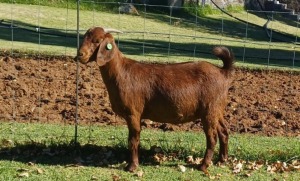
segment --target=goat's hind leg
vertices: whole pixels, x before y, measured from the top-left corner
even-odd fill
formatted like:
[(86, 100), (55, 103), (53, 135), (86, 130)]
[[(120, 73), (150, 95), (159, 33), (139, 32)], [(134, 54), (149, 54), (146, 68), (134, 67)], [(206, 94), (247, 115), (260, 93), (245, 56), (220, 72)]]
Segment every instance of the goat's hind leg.
[(208, 173), (207, 169), (211, 163), (214, 152), (214, 149), (217, 142), (217, 131), (216, 118), (212, 115), (213, 116), (209, 116), (204, 119), (202, 119), (203, 128), (206, 136), (206, 150), (204, 158), (201, 165), (199, 169), (205, 173), (205, 174), (209, 174)]
[(136, 170), (139, 164), (139, 156), (138, 152), (139, 150), (140, 136), (141, 128), (140, 123), (140, 119), (136, 117), (132, 116), (126, 120), (129, 132), (128, 141), (128, 146), (130, 153), (130, 158), (129, 163), (125, 169), (127, 171), (134, 172), (132, 171)]
[(222, 163), (227, 161), (228, 157), (228, 144), (229, 136), (227, 126), (225, 121), (222, 117), (219, 121), (219, 124), (217, 129), (219, 140), (220, 147), (219, 154), (219, 159), (218, 161)]

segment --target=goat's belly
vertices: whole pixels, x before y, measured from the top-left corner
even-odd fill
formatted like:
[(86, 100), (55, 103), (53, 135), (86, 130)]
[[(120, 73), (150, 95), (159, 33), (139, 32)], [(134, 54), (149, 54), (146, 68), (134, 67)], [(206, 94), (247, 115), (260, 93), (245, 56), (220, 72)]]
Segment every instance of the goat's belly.
[(156, 122), (165, 123), (180, 124), (189, 122), (194, 121), (197, 119), (199, 119), (200, 118), (194, 115), (189, 116), (185, 116), (182, 114), (152, 114), (150, 115), (146, 115), (142, 116), (142, 119), (149, 119)]
[[(193, 104), (188, 104), (169, 102), (166, 101), (168, 100), (164, 100), (160, 99), (162, 100), (157, 100), (152, 102), (152, 104), (150, 104), (146, 105), (144, 110), (143, 111), (142, 115), (142, 119), (149, 119), (156, 122), (165, 123), (179, 124), (194, 121), (200, 118), (200, 111), (198, 110), (198, 106)], [(165, 102), (167, 102), (168, 103), (166, 105)]]

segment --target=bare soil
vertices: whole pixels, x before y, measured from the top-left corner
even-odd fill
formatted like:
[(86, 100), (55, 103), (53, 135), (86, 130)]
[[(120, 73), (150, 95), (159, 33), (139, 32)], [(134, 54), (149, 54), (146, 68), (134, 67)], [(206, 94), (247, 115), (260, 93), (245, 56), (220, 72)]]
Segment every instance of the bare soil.
[[(78, 116), (79, 124), (87, 124), (114, 125), (125, 124), (125, 121), (115, 115), (111, 109), (107, 92), (103, 83), (101, 77), (98, 67), (92, 63), (88, 66), (84, 65), (79, 65), (79, 69), (78, 86), (76, 86), (76, 73), (77, 69), (76, 64), (71, 58), (61, 57), (9, 57), (3, 54), (0, 57), (0, 121), (11, 121), (61, 123), (74, 124), (76, 113), (76, 87), (78, 87)], [(230, 89), (227, 108), (224, 117), (228, 121), (230, 132), (259, 134), (270, 136), (276, 135), (291, 136), (300, 136), (300, 85), (299, 72), (267, 70), (260, 70), (240, 69), (236, 70), (235, 78)], [(167, 130), (184, 130), (188, 131), (193, 130), (202, 130), (200, 120), (190, 123), (179, 125), (162, 124), (153, 122), (149, 120), (143, 120), (143, 127)]]

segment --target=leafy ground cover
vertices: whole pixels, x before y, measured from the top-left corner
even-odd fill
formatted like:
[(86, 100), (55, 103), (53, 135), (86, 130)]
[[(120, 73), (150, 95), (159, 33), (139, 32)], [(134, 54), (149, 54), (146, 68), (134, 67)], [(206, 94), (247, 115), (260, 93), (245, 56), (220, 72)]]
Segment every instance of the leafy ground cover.
[(205, 147), (205, 140), (202, 132), (168, 132), (146, 129), (142, 132), (141, 165), (138, 171), (134, 173), (128, 173), (123, 171), (127, 157), (126, 141), (127, 137), (127, 128), (122, 126), (79, 126), (80, 134), (78, 138), (80, 145), (76, 146), (72, 144), (74, 128), (72, 125), (6, 122), (1, 124), (0, 138), (0, 176), (1, 180), (12, 180), (17, 179), (30, 180), (150, 180), (226, 180), (294, 180), (299, 177), (300, 164), (299, 160), (300, 150), (300, 138), (268, 137), (235, 134), (231, 135), (229, 153), (230, 159), (226, 165), (213, 165), (209, 168), (210, 176), (205, 175), (195, 168), (201, 161)]

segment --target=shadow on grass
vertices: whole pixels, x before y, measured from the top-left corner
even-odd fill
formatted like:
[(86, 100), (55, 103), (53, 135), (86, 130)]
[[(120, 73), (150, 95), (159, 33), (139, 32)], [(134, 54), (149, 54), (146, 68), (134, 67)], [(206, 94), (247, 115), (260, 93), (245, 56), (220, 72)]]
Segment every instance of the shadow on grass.
[[(129, 157), (129, 152), (127, 147), (117, 145), (115, 146), (98, 146), (90, 144), (76, 146), (72, 144), (68, 144), (64, 143), (47, 145), (39, 143), (32, 143), (28, 142), (30, 143), (21, 144), (11, 147), (6, 147), (0, 148), (0, 160), (9, 161), (15, 161), (27, 164), (31, 163), (47, 165), (62, 165), (67, 167), (72, 166), (89, 166), (102, 167), (122, 169), (125, 167), (124, 160), (128, 163)], [(154, 155), (158, 155), (157, 158), (168, 158), (165, 156), (171, 157), (175, 159), (185, 159), (184, 154), (179, 151), (174, 151), (162, 152), (164, 151), (157, 152), (154, 148), (149, 150), (140, 147), (140, 165), (158, 165), (157, 159), (154, 159)], [(168, 166), (174, 166), (171, 162)]]
[[(158, 40), (152, 39), (137, 39), (131, 37), (130, 39), (122, 39), (122, 35), (120, 35), (121, 39), (115, 41), (118, 41), (120, 49), (124, 54), (133, 55), (153, 55), (166, 58), (169, 56), (181, 56), (190, 57), (198, 59), (204, 58), (217, 59), (211, 54), (213, 46), (220, 44), (220, 40), (213, 40), (215, 45), (209, 44), (207, 43), (207, 39), (203, 38), (199, 38), (195, 41), (193, 37), (189, 37), (191, 43), (176, 42), (176, 40), (181, 37), (177, 35), (171, 35), (171, 40), (162, 38)], [(8, 41), (26, 42), (31, 43), (54, 46), (70, 47), (75, 48), (77, 47), (76, 33), (57, 29), (50, 29), (46, 27), (40, 27), (39, 32), (36, 32), (36, 27), (30, 24), (24, 23), (25, 22), (13, 21), (18, 27), (13, 29), (7, 28), (0, 28), (0, 39)], [(266, 48), (268, 44), (261, 47), (256, 47), (250, 43), (245, 43), (244, 47), (233, 46), (231, 41), (222, 40), (222, 44), (229, 47), (234, 53), (237, 59), (241, 60), (245, 63), (264, 65), (269, 65), (287, 67), (300, 67), (300, 58), (299, 51), (293, 50), (284, 50), (279, 47), (273, 47), (269, 44), (270, 50)], [(228, 30), (225, 25), (224, 33), (234, 34), (237, 37), (242, 38), (237, 31), (241, 25), (239, 23), (232, 21), (228, 21), (228, 23), (232, 23), (228, 28)], [(216, 33), (221, 33), (213, 27), (217, 26), (219, 20), (211, 19), (209, 24), (206, 19), (203, 24), (204, 28), (208, 28), (208, 31), (216, 31)], [(253, 39), (260, 41), (266, 40), (264, 38), (260, 39), (261, 33), (256, 32), (252, 33), (256, 35)], [(156, 21), (165, 21), (164, 17), (156, 17), (157, 15), (154, 17), (148, 17), (158, 20)], [(191, 25), (183, 23), (181, 26), (187, 28), (192, 28)], [(10, 25), (8, 22), (2, 21), (3, 24)], [(181, 60), (169, 60), (173, 62), (177, 62)]]
[[(212, 50), (219, 42), (214, 45), (206, 43), (204, 39), (199, 41), (203, 42), (191, 43), (186, 43), (170, 42), (170, 50), (169, 47), (169, 42), (160, 40), (146, 40), (144, 43), (139, 40), (135, 39), (132, 41), (124, 42), (120, 40), (120, 50), (126, 55), (143, 55), (147, 56), (148, 54), (152, 56), (154, 55), (153, 60), (155, 62), (155, 55), (159, 57), (177, 56), (192, 57), (196, 60), (210, 59), (217, 60), (217, 58), (212, 54)], [(265, 65), (269, 65), (281, 67), (300, 67), (300, 52), (296, 51), (283, 50), (277, 47), (273, 47), (269, 50), (264, 48), (254, 47), (250, 44), (246, 44), (244, 47), (240, 47), (232, 45), (230, 41), (223, 41), (222, 45), (227, 46), (235, 55), (236, 59), (238, 59), (237, 63), (238, 62), (250, 64)], [(174, 62), (180, 62), (179, 57), (174, 59), (170, 59), (169, 61)]]
[[(34, 43), (34, 44), (58, 46), (69, 47), (73, 47), (73, 48), (77, 47), (77, 39), (76, 41), (77, 36), (76, 32), (72, 32), (61, 29), (56, 29), (45, 27), (40, 26), (36, 26), (20, 21), (15, 21), (11, 22), (11, 21), (2, 20), (1, 22), (0, 20), (0, 39), (8, 41), (21, 42)], [(11, 23), (14, 23), (13, 24), (12, 29), (11, 27)]]

